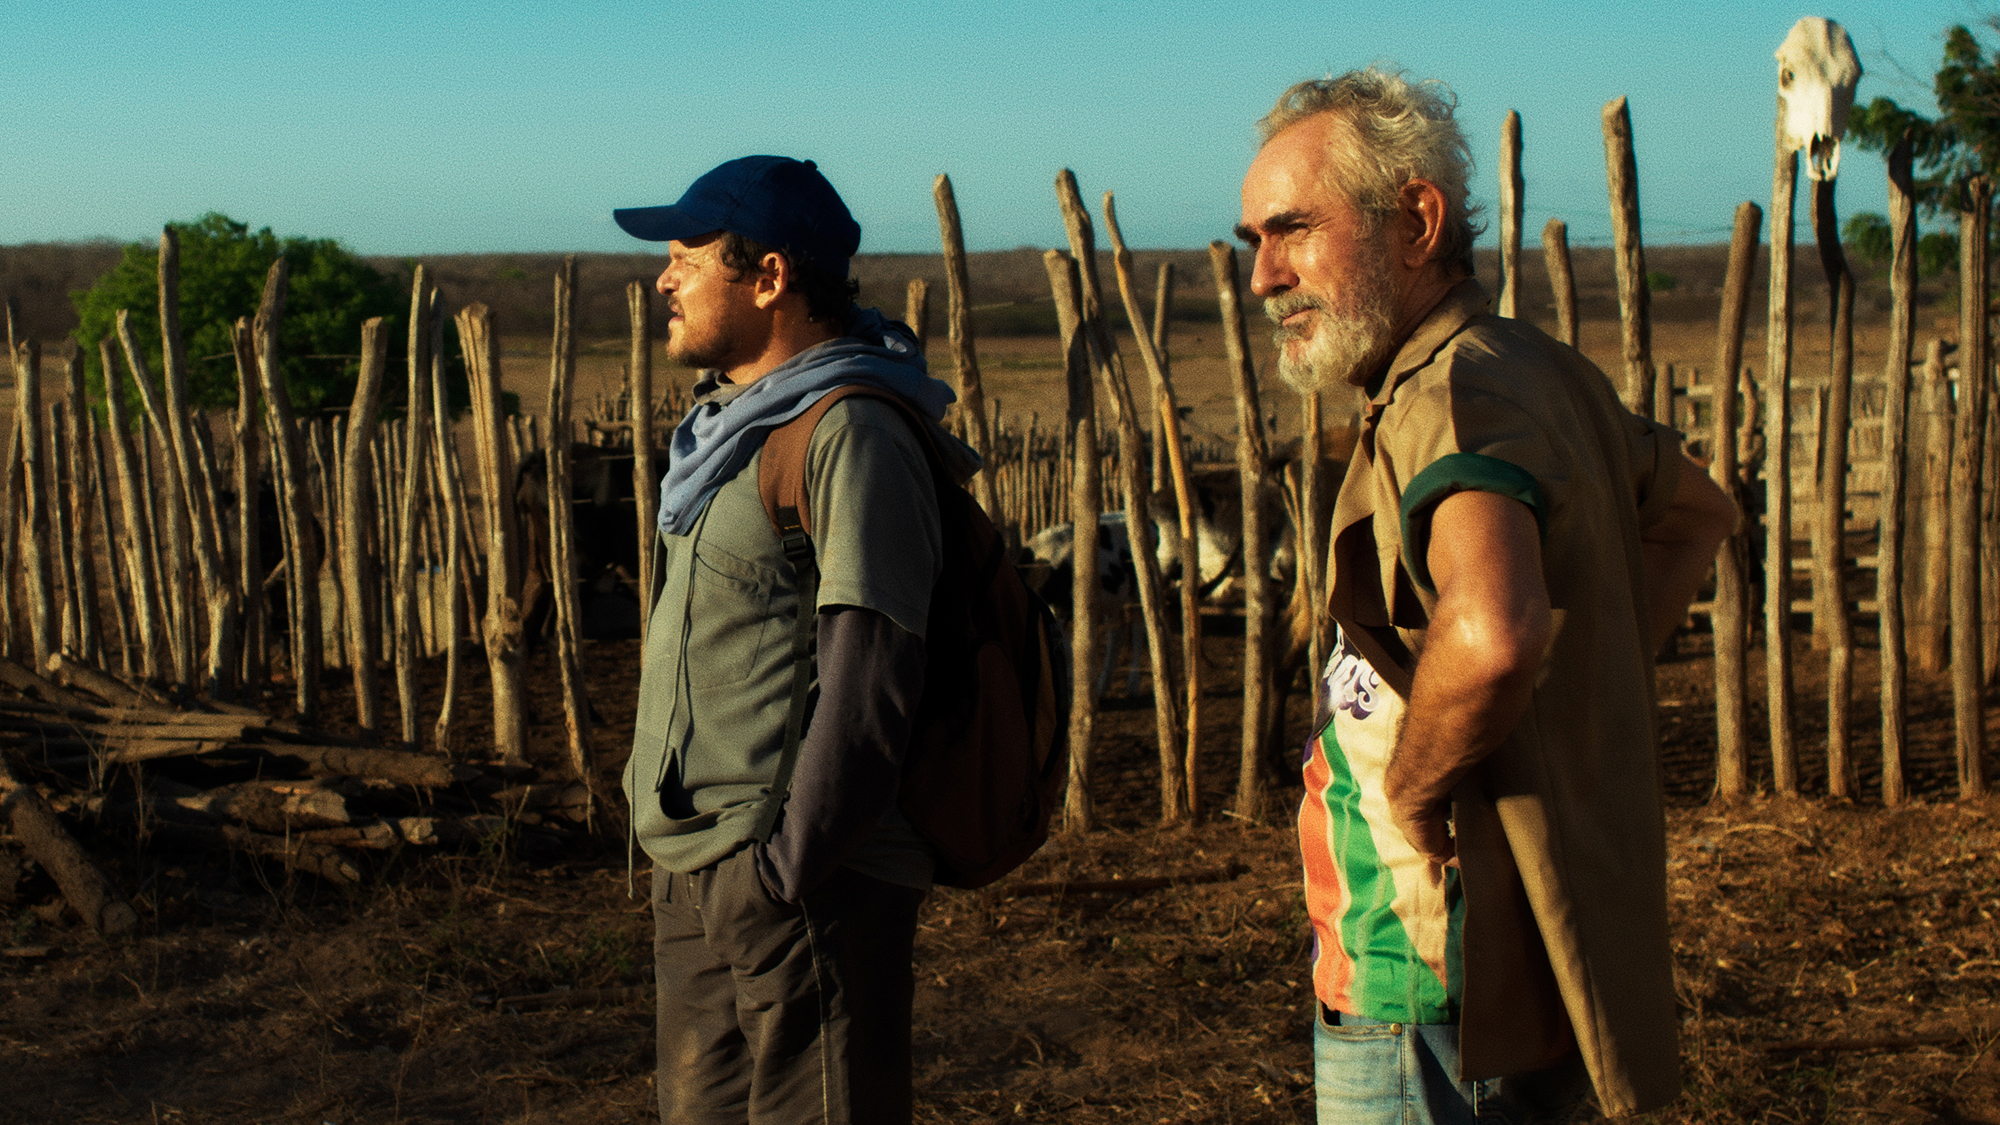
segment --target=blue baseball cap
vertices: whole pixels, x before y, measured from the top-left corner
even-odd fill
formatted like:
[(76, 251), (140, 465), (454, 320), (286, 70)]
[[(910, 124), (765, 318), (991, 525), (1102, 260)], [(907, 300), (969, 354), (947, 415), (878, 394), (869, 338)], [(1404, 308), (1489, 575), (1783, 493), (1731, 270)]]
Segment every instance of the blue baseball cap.
[(839, 195), (812, 161), (756, 154), (723, 163), (697, 179), (674, 205), (617, 209), (612, 214), (620, 227), (637, 238), (653, 241), (687, 241), (718, 231), (735, 233), (771, 247), (791, 251), (836, 280), (847, 278), (849, 260), (858, 250), (861, 230)]

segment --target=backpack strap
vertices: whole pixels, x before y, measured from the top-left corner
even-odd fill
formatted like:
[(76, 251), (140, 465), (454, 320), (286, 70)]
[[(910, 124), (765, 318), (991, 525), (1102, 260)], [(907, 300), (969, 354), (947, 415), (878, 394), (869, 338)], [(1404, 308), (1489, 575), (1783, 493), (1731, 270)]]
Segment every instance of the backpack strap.
[(812, 648), (815, 637), (818, 572), (811, 542), (803, 527), (801, 508), (789, 505), (779, 509), (776, 517), (783, 553), (794, 569), (798, 587), (798, 604), (791, 650), (794, 672), (785, 728), (785, 741), (774, 779), (753, 830), (754, 839), (768, 844), (788, 797), (801, 743), (810, 690)]
[[(753, 839), (768, 844), (787, 800), (803, 736), (810, 691), (812, 646), (815, 635), (818, 573), (812, 542), (805, 476), (810, 440), (819, 422), (837, 401), (860, 393), (894, 404), (915, 424), (919, 418), (912, 407), (898, 396), (858, 384), (847, 384), (826, 393), (805, 412), (771, 431), (765, 439), (759, 466), (758, 491), (765, 508), (798, 581), (799, 593), (792, 647), (793, 681), (785, 728), (785, 740), (777, 770), (753, 831)], [(918, 424), (915, 430), (925, 438), (927, 452), (934, 457), (927, 432)]]
[(811, 438), (822, 417), (840, 400), (857, 395), (878, 399), (898, 408), (922, 440), (934, 472), (938, 471), (931, 436), (914, 407), (899, 395), (860, 384), (846, 384), (829, 391), (803, 413), (771, 431), (765, 440), (759, 467), (758, 490), (766, 511), (781, 538), (785, 533), (781, 513), (788, 507), (796, 510), (803, 533), (810, 537), (812, 526), (806, 491), (806, 464)]

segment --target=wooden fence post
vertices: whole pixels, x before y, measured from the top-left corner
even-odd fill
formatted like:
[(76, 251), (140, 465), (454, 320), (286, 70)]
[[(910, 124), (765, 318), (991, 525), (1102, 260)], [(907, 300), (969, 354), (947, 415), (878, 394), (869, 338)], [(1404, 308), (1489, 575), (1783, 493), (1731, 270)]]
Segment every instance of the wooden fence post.
[[(97, 525), (103, 528), (109, 550), (102, 561), (106, 569), (107, 587), (118, 632), (119, 674), (127, 680), (136, 679), (133, 652), (135, 627), (128, 612), (127, 594), (129, 586), (125, 569), (116, 565), (118, 535), (113, 522), (109, 502), (110, 482), (103, 451), (103, 432), (94, 413), (86, 409), (84, 413), (87, 455), (91, 460), (92, 493), (91, 500)], [(107, 671), (110, 666), (108, 660), (103, 664)]]
[(156, 468), (160, 457), (145, 420), (135, 417), (132, 435), (139, 468), (143, 514), (149, 529), (147, 540), (151, 554), (151, 567), (158, 583), (159, 610), (162, 640), (166, 643), (159, 656), (162, 682), (170, 680), (171, 646), (170, 631), (173, 607), (170, 577), (167, 572), (167, 550), (161, 522), (158, 480), (164, 471)]
[(378, 557), (371, 540), (375, 495), (369, 456), (386, 368), (387, 337), (380, 317), (368, 319), (362, 326), (360, 373), (349, 412), (342, 457), (339, 503), (341, 575), (345, 606), (347, 648), (356, 697), (357, 721), (364, 738), (375, 741), (381, 728), (378, 664), (382, 614), (376, 602)]
[(1071, 469), (1070, 500), (1074, 565), (1072, 595), (1072, 686), (1069, 775), (1063, 825), (1066, 832), (1088, 832), (1094, 816), (1089, 787), (1096, 713), (1095, 668), (1100, 655), (1096, 625), (1098, 590), (1094, 567), (1081, 564), (1095, 539), (1100, 500), (1100, 470), (1089, 346), (1083, 324), (1078, 273), (1075, 261), (1060, 250), (1048, 250), (1044, 256), (1063, 341), (1068, 405), (1066, 420)]
[(326, 651), (328, 667), (350, 670), (350, 625), (346, 599), (346, 576), (342, 566), (348, 531), (342, 517), (345, 510), (347, 486), (344, 468), (344, 455), (349, 419), (341, 414), (315, 419), (312, 432), (316, 440), (314, 450), (319, 487), (318, 514), (330, 530), (329, 551), (325, 558), (321, 576), (324, 604), (332, 607)]
[[(1138, 453), (1144, 442), (1135, 401), (1121, 370), (1111, 388), (1123, 450), (1120, 467), (1125, 479), (1128, 532), (1139, 574), (1142, 609), (1145, 615), (1154, 687), (1155, 732), (1160, 763), (1160, 815), (1162, 823), (1175, 823), (1188, 818), (1190, 801), (1177, 721), (1166, 619), (1150, 501), (1151, 486), (1142, 486), (1144, 468)], [(1113, 247), (1113, 262), (1121, 297), (1152, 388), (1153, 402), (1171, 401), (1171, 389), (1163, 389), (1164, 375), (1134, 286), (1132, 254), (1122, 238), (1111, 193), (1106, 192), (1103, 203), (1107, 235)], [(1177, 450), (1169, 458), (1183, 476), (1185, 463)], [(1183, 579), (1184, 604), (1194, 585)]]
[(1797, 151), (1780, 150), (1775, 160), (1770, 232), (1770, 289), (1765, 403), (1766, 549), (1766, 662), (1770, 742), (1774, 771), (1774, 787), (1781, 796), (1796, 796), (1799, 792), (1797, 751), (1793, 730), (1793, 689), (1791, 647), (1791, 483), (1790, 479), (1791, 311), (1793, 212), (1797, 170)]
[(1241, 303), (1235, 250), (1220, 240), (1209, 243), (1209, 251), (1222, 318), (1222, 329), (1237, 406), (1238, 429), (1237, 455), (1243, 523), (1242, 552), (1246, 598), (1245, 618), (1243, 719), (1235, 815), (1247, 821), (1261, 821), (1265, 805), (1263, 753), (1272, 697), (1269, 628), (1271, 613), (1268, 539), (1261, 493), (1267, 456), (1259, 398)]
[(1881, 506), (1877, 585), (1881, 687), (1882, 753), (1882, 798), (1885, 806), (1896, 807), (1906, 800), (1904, 765), (1906, 724), (1903, 554), (1904, 550), (1906, 417), (1916, 281), (1915, 230), (1912, 176), (1912, 139), (1907, 132), (1888, 157), (1892, 257), (1890, 271), (1892, 305), (1884, 375), (1886, 390), (1882, 453), (1885, 477)]
[(1986, 252), (1992, 186), (1985, 176), (1972, 176), (1965, 185), (1960, 216), (1960, 320), (1958, 432), (1954, 446), (1951, 506), (1951, 663), (1957, 743), (1959, 793), (1962, 799), (1981, 797), (1985, 794), (1983, 676), (1981, 573), (1980, 474), (1984, 463), (1989, 395)]
[(658, 541), (657, 520), (659, 477), (654, 458), (650, 287), (643, 281), (630, 282), (626, 290), (631, 323), (631, 342), (628, 372), (632, 410), (633, 473), (637, 526), (642, 660), (652, 610), (654, 545)]
[(239, 318), (232, 327), (232, 340), (237, 376), (238, 399), (233, 430), (235, 445), (234, 477), (238, 511), (238, 592), (241, 600), (242, 640), (241, 677), (247, 691), (246, 702), (256, 706), (268, 681), (264, 579), (265, 575), (261, 553), (259, 406), (260, 402), (254, 335), (248, 318)]
[[(4, 510), (4, 524), (0, 524), (0, 656), (11, 659), (16, 655), (17, 639), (15, 635), (15, 563), (19, 556), (22, 485), (19, 420), (17, 411), (10, 419), (4, 481), (0, 481), (0, 510)], [(8, 370), (15, 364), (11, 333), (8, 339), (9, 355)]]
[(1614, 259), (1619, 292), (1625, 369), (1623, 395), (1626, 405), (1636, 413), (1657, 418), (1660, 407), (1654, 400), (1650, 329), (1650, 295), (1641, 234), (1636, 160), (1627, 100), (1622, 95), (1608, 103), (1601, 111), (1614, 237)]
[(1950, 613), (1949, 579), (1950, 509), (1949, 484), (1954, 433), (1952, 396), (1943, 356), (1943, 340), (1933, 337), (1927, 346), (1919, 380), (1918, 398), (1923, 421), (1924, 473), (1919, 497), (1924, 550), (1917, 574), (1918, 587), (1916, 621), (1912, 646), (1917, 665), (1924, 674), (1935, 677), (1945, 671), (1948, 653), (1946, 631)]
[(924, 354), (927, 346), (927, 332), (929, 308), (929, 287), (926, 279), (914, 278), (909, 280), (906, 289), (906, 302), (904, 321), (915, 335), (918, 354)]
[[(1152, 438), (1150, 471), (1157, 490), (1159, 482), (1168, 478), (1165, 417), (1162, 413), (1161, 386), (1171, 386), (1171, 368), (1168, 346), (1173, 297), (1174, 269), (1171, 259), (1160, 262), (1156, 276), (1155, 297), (1151, 328), (1153, 352), (1159, 366), (1160, 376), (1159, 384), (1150, 388), (1153, 397), (1149, 427)], [(1178, 430), (1178, 415), (1174, 428)]]
[(494, 746), (507, 768), (525, 768), (526, 715), (524, 673), (525, 650), (521, 604), (520, 545), (513, 500), (514, 460), (507, 421), (502, 412), (498, 338), (493, 315), (485, 305), (475, 303), (460, 311), (457, 321), (472, 392), (473, 413), (480, 465), (480, 488), (487, 527), (487, 606), (483, 632), (494, 697)]
[[(960, 408), (966, 417), (968, 441), (985, 464), (991, 466), (992, 442), (977, 358), (971, 316), (968, 268), (959, 214), (950, 178), (941, 172), (934, 181), (934, 200), (940, 224), (947, 285), (949, 338), (956, 366)], [(1001, 518), (992, 469), (986, 469), (975, 475), (971, 482), (973, 496), (996, 523)]]
[[(413, 270), (407, 361), (404, 479), (400, 507), (396, 589), (396, 665), (401, 741), (413, 750), (422, 744), (418, 715), (421, 697), (416, 672), (420, 637), (418, 583), (420, 505), (427, 494), (425, 479), (430, 441), (430, 394), (429, 377), (432, 305), (427, 298), (427, 276), (420, 263)], [(429, 566), (425, 566), (421, 578), (426, 592), (435, 591)]]
[[(1146, 479), (1137, 409), (1120, 356), (1110, 334), (1103, 307), (1092, 226), (1072, 172), (1064, 168), (1054, 181), (1073, 255), (1078, 264), (1080, 307), (1096, 371), (1109, 399), (1118, 437), (1116, 482), (1122, 499), (1154, 681), (1157, 752), (1164, 763), (1175, 758), (1179, 749), (1157, 554), (1150, 511), (1150, 484)], [(1179, 778), (1175, 770), (1162, 777), (1162, 820), (1180, 818)], [(1110, 193), (1103, 198), (1107, 221), (1115, 232), (1115, 207)], [(1132, 325), (1135, 335), (1145, 336), (1143, 317)], [(1080, 536), (1085, 525), (1076, 524), (1072, 527)], [(1088, 525), (1094, 543), (1096, 522)], [(1176, 791), (1173, 798), (1168, 797), (1169, 782)], [(1113, 234), (1114, 245), (1122, 245), (1122, 238)]]
[[(209, 632), (208, 644), (201, 685), (211, 698), (226, 699), (235, 693), (240, 607), (235, 586), (224, 573), (221, 558), (223, 545), (218, 536), (212, 480), (201, 474), (192, 421), (195, 408), (189, 390), (185, 345), (179, 322), (179, 249), (177, 232), (170, 226), (163, 229), (160, 241), (158, 274), (165, 408), (163, 442), (172, 461), (181, 482), (187, 529), (186, 545), (196, 565), (195, 576), (204, 590)], [(190, 597), (185, 632), (192, 642), (194, 632)]]
[(1854, 280), (1841, 248), (1835, 204), (1836, 179), (1830, 177), (1813, 183), (1812, 220), (1818, 249), (1829, 286), (1831, 300), (1829, 377), (1821, 433), (1822, 451), (1815, 531), (1822, 548), (1816, 555), (1820, 567), (1814, 580), (1816, 634), (1822, 631), (1828, 642), (1828, 745), (1829, 795), (1851, 799), (1854, 785), (1851, 739), (1853, 668), (1853, 627), (1846, 592), (1845, 520), (1852, 385)]
[[(206, 593), (208, 612), (208, 654), (202, 670), (202, 688), (213, 699), (228, 699), (236, 694), (236, 646), (240, 640), (241, 605), (236, 598), (236, 586), (221, 567), (224, 548), (212, 473), (201, 471), (206, 465), (194, 429), (194, 401), (188, 390), (188, 347), (180, 331), (180, 237), (170, 225), (160, 232), (160, 334), (168, 430), (173, 442), (168, 451), (180, 464), (180, 478), (188, 512), (188, 546), (194, 555), (194, 574)], [(194, 635), (191, 604), (187, 635)]]
[[(374, 580), (368, 591), (368, 604), (373, 612), (377, 639), (377, 659), (393, 658), (396, 634), (403, 624), (396, 616), (395, 591), (390, 587), (400, 565), (397, 552), (400, 540), (397, 524), (401, 477), (396, 450), (400, 448), (399, 421), (378, 417), (366, 447), (370, 496), (364, 509), (371, 514), (366, 523), (374, 563), (369, 569)], [(383, 381), (387, 379), (385, 354)]]
[[(126, 400), (110, 335), (98, 342), (104, 381), (109, 437), (120, 482), (121, 511), (124, 519), (124, 533), (121, 539), (131, 580), (134, 614), (137, 625), (140, 675), (151, 681), (160, 675), (158, 660), (162, 639), (159, 615), (160, 593), (152, 542), (153, 528), (146, 517), (143, 484), (130, 442), (133, 432), (126, 407)], [(136, 434), (142, 443), (145, 439), (143, 430)]]
[(593, 797), (586, 809), (594, 808), (597, 785), (589, 746), (588, 705), (578, 654), (580, 624), (573, 542), (574, 511), (570, 466), (573, 438), (571, 415), (577, 348), (573, 322), (576, 281), (576, 258), (567, 255), (554, 282), (554, 319), (547, 415), (549, 428), (545, 459), (549, 513), (549, 572), (555, 610), (555, 652), (559, 670), (571, 768)]
[(339, 565), (347, 532), (340, 518), (343, 506), (340, 450), (344, 447), (345, 419), (336, 416), (311, 420), (306, 424), (305, 432), (311, 468), (309, 474), (313, 511), (327, 537), (323, 565), (313, 577), (321, 597), (323, 658), (326, 668), (347, 669), (348, 631), (344, 582)]
[(1317, 389), (1300, 392), (1302, 433), (1296, 540), (1297, 573), (1294, 581), (1300, 584), (1304, 594), (1305, 620), (1292, 622), (1294, 635), (1286, 642), (1296, 648), (1298, 628), (1305, 627), (1309, 680), (1316, 685), (1323, 666), (1325, 637), (1320, 625), (1320, 610), (1324, 603), (1326, 554), (1325, 507), (1327, 499), (1322, 479), (1324, 425), (1322, 395)]
[[(166, 591), (167, 633), (174, 666), (175, 682), (191, 689), (196, 686), (193, 611), (188, 590), (191, 556), (187, 483), (181, 475), (179, 459), (175, 456), (166, 408), (130, 322), (128, 310), (119, 310), (116, 322), (122, 348), (148, 420), (148, 430), (161, 448), (164, 473), (165, 537), (168, 551), (161, 568), (162, 586)], [(143, 442), (146, 434), (135, 435)]]
[[(70, 475), (69, 503), (76, 526), (74, 571), (76, 588), (75, 600), (78, 619), (78, 657), (95, 667), (105, 667), (98, 608), (93, 491), (95, 458), (89, 455), (84, 425), (91, 416), (84, 389), (84, 358), (73, 345), (65, 353), (64, 366), (69, 407), (65, 439), (69, 449)], [(112, 532), (106, 527), (105, 537), (108, 544)]]
[(1573, 348), (1578, 346), (1577, 296), (1567, 241), (1566, 224), (1560, 219), (1551, 218), (1544, 227), (1543, 236), (1544, 255), (1557, 313), (1557, 338)]
[(444, 506), (444, 526), (441, 531), (445, 552), (445, 575), (439, 584), (446, 610), (442, 628), (446, 657), (446, 674), (434, 732), (434, 745), (440, 753), (451, 755), (451, 732), (459, 686), (465, 622), (464, 609), (470, 606), (468, 583), (466, 600), (461, 600), (458, 584), (467, 565), (463, 552), (469, 541), (469, 523), (444, 377), (442, 308), (438, 289), (432, 288), (425, 299), (430, 332), (429, 374), (436, 441), (433, 447), (433, 471)]
[(58, 621), (56, 651), (74, 658), (80, 653), (80, 632), (77, 572), (78, 553), (73, 523), (74, 509), (68, 498), (72, 490), (74, 477), (71, 450), (66, 439), (73, 420), (65, 400), (57, 397), (47, 403), (45, 420), (48, 426), (49, 471), (46, 477), (49, 492), (46, 499), (51, 519), (51, 562), (54, 574), (61, 587), (56, 613)]
[(313, 530), (304, 442), (281, 367), (278, 346), (288, 279), (288, 263), (280, 256), (269, 271), (253, 329), (257, 365), (279, 480), (280, 509), (286, 542), (287, 604), (292, 672), (295, 683), (295, 699), (300, 721), (308, 725), (318, 722), (320, 697), (318, 680), (322, 659), (322, 628), (318, 590), (319, 545)]
[[(1158, 269), (1152, 327), (1153, 356), (1157, 363), (1157, 385), (1153, 388), (1156, 440), (1154, 445), (1155, 481), (1166, 475), (1174, 491), (1178, 520), (1177, 554), (1182, 568), (1181, 584), (1184, 747), (1182, 773), (1186, 781), (1190, 817), (1198, 815), (1200, 804), (1198, 791), (1202, 652), (1198, 552), (1192, 490), (1188, 465), (1188, 444), (1183, 429), (1167, 343), (1171, 319), (1174, 269), (1172, 261), (1163, 261)], [(1164, 456), (1165, 474), (1156, 472)]]
[[(1717, 792), (1726, 799), (1740, 798), (1748, 792), (1747, 743), (1747, 584), (1745, 571), (1748, 527), (1733, 532), (1718, 551), (1715, 606), (1712, 615), (1718, 734)], [(1725, 283), (1718, 337), (1717, 376), (1713, 384), (1714, 455), (1710, 471), (1719, 486), (1743, 508), (1745, 495), (1737, 453), (1737, 372), (1741, 371), (1750, 282), (1762, 210), (1747, 200), (1737, 208)]]
[(1496, 311), (1500, 317), (1516, 318), (1519, 296), (1519, 260), (1522, 237), (1522, 220), (1524, 183), (1521, 170), (1522, 139), (1520, 114), (1510, 108), (1503, 123), (1499, 173), (1500, 255), (1501, 288)]
[[(32, 652), (38, 669), (44, 667), (56, 647), (56, 627), (49, 559), (49, 522), (39, 388), (41, 351), (39, 342), (31, 341), (17, 346), (13, 356), (16, 385), (16, 409), (21, 438), (19, 445), (23, 467), (23, 553)], [(9, 343), (15, 338), (14, 325), (18, 318), (12, 298), (8, 298)]]

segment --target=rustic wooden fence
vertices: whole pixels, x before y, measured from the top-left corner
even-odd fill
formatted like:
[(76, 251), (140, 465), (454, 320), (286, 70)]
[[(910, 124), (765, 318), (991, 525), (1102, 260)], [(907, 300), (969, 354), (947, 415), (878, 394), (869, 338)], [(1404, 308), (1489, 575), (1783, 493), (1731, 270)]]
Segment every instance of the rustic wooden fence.
[[(412, 289), (403, 418), (382, 418), (388, 340), (379, 321), (363, 328), (361, 379), (345, 417), (299, 419), (287, 396), (276, 349), (288, 281), (282, 260), (271, 270), (260, 309), (234, 326), (239, 408), (210, 414), (189, 406), (177, 311), (177, 245), (162, 237), (160, 303), (165, 341), (158, 377), (126, 320), (102, 346), (105, 417), (84, 405), (80, 356), (64, 353), (65, 397), (41, 402), (42, 348), (8, 329), (16, 396), (0, 523), (0, 655), (43, 669), (87, 669), (225, 704), (257, 699), (274, 676), (290, 683), (299, 724), (319, 723), (323, 674), (347, 671), (362, 739), (466, 757), (456, 726), (464, 655), (479, 648), (491, 672), (492, 759), (511, 769), (526, 765), (524, 585), (572, 572), (571, 447), (576, 440), (631, 449), (638, 541), (649, 543), (664, 435), (690, 404), (678, 385), (654, 391), (649, 287), (628, 288), (632, 344), (624, 392), (577, 406), (574, 261), (555, 278), (548, 400), (535, 416), (503, 412), (497, 326), (478, 304), (454, 314), (472, 391), (473, 464), (464, 464), (443, 397), (444, 308), (419, 268)], [(1984, 691), (2000, 661), (2000, 441), (1992, 441), (1983, 256), (1968, 252), (1961, 274), (1965, 308), (1957, 349), (1932, 341), (1922, 364), (1911, 365), (1914, 235), (1907, 149), (1890, 164), (1895, 215), (1894, 332), (1882, 377), (1852, 373), (1852, 280), (1838, 249), (1830, 184), (1815, 185), (1814, 222), (1836, 309), (1829, 371), (1791, 371), (1790, 179), (1779, 159), (1768, 361), (1762, 377), (1741, 362), (1759, 209), (1739, 209), (1712, 374), (1654, 364), (1630, 122), (1621, 98), (1603, 114), (1621, 305), (1621, 368), (1609, 374), (1628, 404), (1705, 442), (1714, 472), (1753, 517), (1722, 551), (1714, 597), (1696, 607), (1715, 633), (1719, 794), (1735, 797), (1750, 788), (1746, 655), (1752, 638), (1752, 546), (1762, 541), (1772, 786), (1799, 792), (1790, 626), (1805, 613), (1829, 668), (1828, 792), (1853, 795), (1853, 623), (1875, 616), (1882, 643), (1882, 799), (1904, 800), (1904, 636), (1921, 672), (1954, 675), (1962, 793), (1983, 792)], [(1216, 242), (1210, 253), (1239, 424), (1233, 450), (1182, 433), (1167, 332), (1171, 271), (1162, 270), (1149, 321), (1108, 192), (1101, 213), (1148, 392), (1136, 393), (1107, 320), (1092, 218), (1067, 170), (1055, 186), (1070, 245), (1046, 259), (1061, 328), (1068, 400), (1063, 419), (1010, 415), (981, 386), (959, 216), (948, 178), (933, 185), (946, 257), (948, 352), (961, 400), (949, 424), (986, 459), (973, 492), (1018, 543), (1051, 525), (1123, 512), (1133, 544), (1153, 692), (1162, 820), (1200, 816), (1201, 607), (1188, 580), (1173, 605), (1156, 569), (1151, 497), (1171, 493), (1182, 516), (1169, 547), (1196, 574), (1191, 475), (1199, 465), (1235, 464), (1242, 487), (1245, 607), (1240, 766), (1231, 816), (1264, 817), (1282, 645), (1308, 644), (1317, 663), (1329, 482), (1316, 470), (1322, 424), (1316, 397), (1267, 408), (1252, 365), (1234, 251)], [(573, 582), (555, 580), (551, 651), (561, 685), (567, 765), (592, 804), (600, 800)], [(1272, 589), (1260, 491), (1272, 471), (1263, 418), (1296, 408), (1304, 420), (1306, 470), (1286, 473), (1287, 503), (1301, 547), (1296, 591)], [(1511, 114), (1503, 148), (1501, 310), (1519, 306), (1520, 121)], [(1084, 671), (1074, 697), (1068, 827), (1090, 827), (1096, 700)], [(515, 467), (539, 452), (548, 472), (544, 574), (529, 574)], [(1563, 224), (1552, 220), (1542, 238), (1562, 335), (1575, 339), (1575, 292)], [(1094, 574), (1077, 566), (1074, 648), (1080, 670), (1095, 662)], [(1986, 187), (1973, 183), (1962, 245), (1985, 246)], [(442, 687), (425, 699), (416, 666), (443, 659)], [(921, 326), (929, 289), (913, 284), (908, 314)], [(401, 721), (384, 721), (385, 666)], [(126, 411), (126, 382), (138, 389), (139, 416)], [(647, 551), (634, 586), (651, 590)]]

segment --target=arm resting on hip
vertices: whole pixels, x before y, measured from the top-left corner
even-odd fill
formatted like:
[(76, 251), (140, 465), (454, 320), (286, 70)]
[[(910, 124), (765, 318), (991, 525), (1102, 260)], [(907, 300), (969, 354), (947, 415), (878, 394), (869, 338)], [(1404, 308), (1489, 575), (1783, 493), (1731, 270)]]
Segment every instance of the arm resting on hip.
[(1736, 529), (1739, 516), (1733, 501), (1698, 467), (1678, 453), (1681, 460), (1672, 502), (1660, 519), (1641, 530), (1641, 546), (1650, 647), (1647, 654), (1658, 652), (1685, 618), (1688, 608), (1713, 566), (1719, 545)]
[(1454, 847), (1447, 828), (1451, 792), (1458, 782), (1512, 731), (1528, 705), (1539, 668), (1552, 635), (1552, 617), (1543, 574), (1539, 527), (1530, 507), (1491, 492), (1466, 491), (1449, 494), (1435, 507), (1426, 559), (1438, 595), (1418, 661), (1405, 718), (1383, 784), (1395, 822), (1415, 848), (1441, 865), (1454, 859)]

